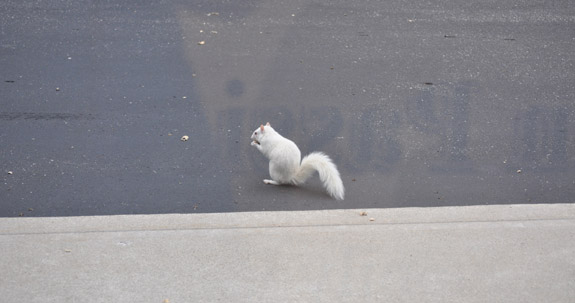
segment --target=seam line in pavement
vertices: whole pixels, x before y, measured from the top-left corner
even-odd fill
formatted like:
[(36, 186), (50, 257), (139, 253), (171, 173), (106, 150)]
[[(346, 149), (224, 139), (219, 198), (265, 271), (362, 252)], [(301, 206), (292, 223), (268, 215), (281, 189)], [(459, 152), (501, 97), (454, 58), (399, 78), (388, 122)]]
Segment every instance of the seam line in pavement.
[(84, 231), (69, 231), (14, 233), (0, 233), (0, 236), (15, 236), (38, 235), (53, 235), (103, 233), (123, 233), (146, 232), (163, 232), (184, 231), (207, 230), (235, 230), (264, 229), (299, 228), (310, 228), (333, 227), (345, 227), (368, 226), (382, 226), (386, 225), (390, 226), (411, 225), (440, 225), (463, 224), (476, 224), (499, 223), (539, 222), (549, 222), (553, 221), (557, 222), (561, 221), (568, 222), (574, 222), (575, 219), (557, 218), (559, 219), (528, 219), (506, 220), (487, 220), (465, 221), (428, 222), (408, 222), (404, 223), (396, 222), (387, 223), (383, 222), (377, 223), (340, 224), (338, 224), (283, 225), (253, 226), (241, 227), (234, 226), (228, 227), (209, 227), (160, 229), (129, 229), (123, 230), (121, 229), (96, 231), (98, 230)]

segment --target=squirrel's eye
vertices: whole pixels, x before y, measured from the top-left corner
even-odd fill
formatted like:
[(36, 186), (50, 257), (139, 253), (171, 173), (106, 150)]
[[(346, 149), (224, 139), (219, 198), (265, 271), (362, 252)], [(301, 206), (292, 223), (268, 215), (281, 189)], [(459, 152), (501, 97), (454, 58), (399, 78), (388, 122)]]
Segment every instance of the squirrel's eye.
[(257, 131), (253, 133), (255, 134), (256, 135), (257, 135)]

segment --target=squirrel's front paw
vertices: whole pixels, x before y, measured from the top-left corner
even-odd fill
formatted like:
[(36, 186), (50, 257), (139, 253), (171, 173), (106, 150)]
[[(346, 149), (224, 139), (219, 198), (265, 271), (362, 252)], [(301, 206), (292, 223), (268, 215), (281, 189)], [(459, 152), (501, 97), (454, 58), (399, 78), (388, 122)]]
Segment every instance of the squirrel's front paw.
[(252, 141), (251, 144), (251, 146), (257, 146), (258, 144), (254, 141)]

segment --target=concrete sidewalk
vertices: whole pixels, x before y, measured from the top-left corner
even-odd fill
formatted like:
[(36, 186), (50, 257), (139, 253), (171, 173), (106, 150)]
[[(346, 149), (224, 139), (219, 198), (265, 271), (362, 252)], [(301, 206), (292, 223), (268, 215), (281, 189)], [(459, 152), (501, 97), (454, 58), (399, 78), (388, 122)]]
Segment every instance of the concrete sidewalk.
[(2, 253), (0, 264), (0, 294), (11, 302), (277, 302), (573, 302), (575, 295), (575, 204), (519, 205), (425, 208), (205, 214), (54, 218), (0, 218), (0, 246)]

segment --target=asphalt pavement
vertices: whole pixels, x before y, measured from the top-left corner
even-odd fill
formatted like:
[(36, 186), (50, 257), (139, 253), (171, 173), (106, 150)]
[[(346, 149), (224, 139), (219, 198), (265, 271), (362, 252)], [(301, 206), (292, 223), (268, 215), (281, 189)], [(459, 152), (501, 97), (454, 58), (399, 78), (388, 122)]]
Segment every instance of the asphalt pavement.
[[(570, 1), (336, 1), (71, 1), (7, 1), (0, 2), (0, 217), (13, 217), (305, 210), (573, 202), (575, 195), (575, 36), (575, 5)], [(347, 191), (345, 201), (334, 201), (326, 195), (316, 178), (301, 188), (267, 186), (261, 182), (268, 174), (266, 159), (249, 144), (251, 130), (268, 121), (281, 133), (296, 142), (304, 154), (320, 150), (331, 156), (339, 167)]]

